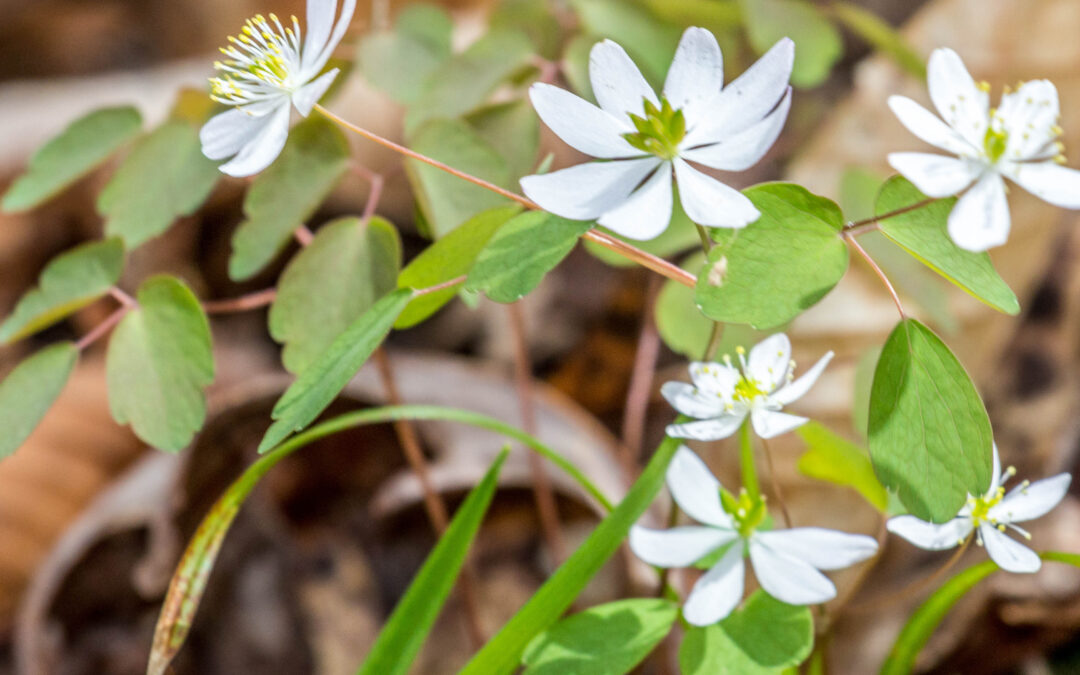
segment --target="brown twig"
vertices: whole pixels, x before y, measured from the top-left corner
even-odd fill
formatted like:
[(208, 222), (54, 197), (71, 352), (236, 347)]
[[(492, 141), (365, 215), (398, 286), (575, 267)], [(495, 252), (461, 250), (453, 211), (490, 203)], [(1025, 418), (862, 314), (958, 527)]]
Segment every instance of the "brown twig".
[(843, 236), (845, 241), (865, 260), (882, 282), (890, 294), (897, 308), (902, 319), (906, 319), (907, 317), (897, 292), (881, 268), (857, 241), (855, 237), (849, 232), (845, 232)]
[[(524, 197), (490, 182), (461, 171), (351, 123), (323, 107), (316, 104), (315, 109), (334, 122), (359, 135), (407, 157), (427, 164), (456, 177), (488, 190), (520, 204), (531, 210), (542, 210), (536, 203)], [(583, 237), (609, 249), (649, 269), (690, 287), (696, 286), (696, 277), (671, 263), (597, 230), (593, 229), (585, 233)]]
[[(394, 430), (412, 471), (421, 485), (425, 510), (431, 524), (437, 535), (441, 536), (446, 531), (449, 521), (448, 510), (431, 479), (430, 472), (418, 435), (410, 421), (401, 419), (393, 423)], [(467, 620), (467, 629), (474, 646), (478, 648), (486, 641), (480, 617), (480, 606), (475, 591), (475, 575), (470, 565), (466, 564), (462, 569), (459, 584), (460, 593)], [(398, 389), (391, 361), (384, 348), (380, 347), (372, 354), (390, 405), (400, 406), (403, 402)]]
[(761, 439), (770, 475), (770, 482), (775, 496), (780, 506), (782, 516), (785, 523), (785, 527), (792, 528), (792, 520), (778, 479), (769, 445), (766, 439)]
[(632, 479), (636, 474), (637, 464), (641, 456), (646, 415), (660, 349), (660, 338), (654, 316), (655, 302), (661, 288), (661, 278), (657, 276), (650, 276), (648, 285), (640, 332), (627, 394), (622, 427), (622, 444), (620, 459), (628, 479)]
[(865, 219), (849, 223), (845, 226), (845, 230), (849, 231), (869, 225), (878, 223), (883, 220), (908, 213), (922, 208), (939, 200), (939, 198), (928, 198), (911, 205)]
[[(524, 432), (535, 436), (537, 429), (537, 425), (532, 388), (532, 375), (528, 352), (527, 335), (525, 321), (520, 302), (507, 305), (514, 345), (515, 376)], [(551, 483), (542, 459), (538, 454), (529, 452), (528, 455), (533, 482), (532, 486), (542, 532), (556, 562), (566, 560), (567, 552), (560, 526), (557, 503)]]
[(202, 304), (204, 311), (208, 314), (225, 314), (242, 312), (261, 308), (272, 304), (277, 297), (277, 288), (270, 288), (264, 290), (229, 299), (205, 301)]
[(958, 547), (954, 554), (938, 569), (934, 573), (899, 590), (881, 597), (869, 600), (863, 603), (843, 607), (840, 611), (856, 613), (863, 613), (877, 611), (900, 600), (911, 599), (943, 576), (958, 562), (969, 546), (973, 537), (969, 536), (962, 545)]

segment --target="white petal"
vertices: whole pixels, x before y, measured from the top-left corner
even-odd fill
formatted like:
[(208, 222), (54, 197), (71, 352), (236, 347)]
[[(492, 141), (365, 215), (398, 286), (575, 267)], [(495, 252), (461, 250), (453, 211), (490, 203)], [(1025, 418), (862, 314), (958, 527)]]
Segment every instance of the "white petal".
[(699, 522), (728, 530), (733, 528), (731, 517), (722, 509), (720, 498), (720, 484), (702, 460), (695, 453), (685, 446), (681, 446), (677, 451), (666, 473), (666, 482), (674, 500), (685, 513)]
[(718, 394), (728, 400), (732, 397), (735, 387), (741, 376), (737, 369), (724, 363), (692, 362), (689, 369), (690, 374), (695, 387), (704, 392), (712, 394)]
[(943, 550), (956, 547), (969, 536), (973, 528), (971, 519), (958, 517), (941, 524), (928, 523), (910, 515), (901, 515), (889, 519), (886, 524), (888, 531), (901, 537), (918, 547), (928, 550)]
[(979, 176), (984, 167), (980, 163), (970, 160), (925, 153), (906, 152), (888, 154), (888, 161), (893, 168), (910, 181), (923, 193), (931, 197), (944, 197), (958, 194), (973, 183)]
[(667, 229), (671, 219), (673, 202), (672, 177), (670, 166), (665, 161), (648, 180), (622, 204), (602, 215), (598, 220), (600, 224), (625, 237), (637, 240), (649, 240), (655, 238)]
[(724, 401), (718, 395), (706, 393), (685, 382), (672, 381), (664, 384), (661, 389), (661, 394), (675, 410), (681, 414), (700, 419), (715, 417), (723, 413), (724, 409)]
[(715, 96), (719, 95), (723, 85), (723, 63), (721, 50), (713, 34), (704, 28), (691, 27), (684, 32), (665, 81), (664, 95), (674, 108), (683, 110), (688, 130), (692, 128), (703, 118), (705, 107)]
[(222, 160), (235, 155), (246, 145), (254, 139), (267, 123), (267, 118), (254, 116), (239, 109), (233, 108), (210, 119), (200, 130), (200, 138), (203, 154), (211, 160)]
[[(315, 50), (310, 51), (305, 48), (302, 68), (306, 78), (314, 77), (324, 68), (338, 45), (344, 37), (351, 23), (357, 4), (356, 0), (344, 0), (341, 13), (331, 35), (326, 40), (324, 45), (321, 40), (314, 40), (309, 36), (308, 44), (315, 46)], [(335, 9), (337, 4), (336, 0), (326, 0), (326, 4), (331, 4)], [(309, 0), (309, 9), (312, 4), (323, 0)], [(331, 21), (333, 16), (331, 12)]]
[(1001, 502), (990, 509), (988, 517), (1006, 523), (1021, 522), (1030, 520), (1043, 516), (1055, 507), (1067, 494), (1071, 481), (1071, 474), (1063, 473), (1053, 477), (1034, 482), (1027, 486), (1018, 486), (1008, 493)]
[(687, 423), (669, 425), (666, 429), (666, 434), (671, 437), (702, 441), (713, 441), (729, 437), (737, 431), (747, 414), (745, 410), (737, 411), (710, 419)]
[(747, 361), (747, 368), (749, 377), (755, 380), (766, 392), (771, 392), (784, 383), (790, 366), (791, 358), (791, 346), (789, 338), (783, 333), (776, 333), (758, 343), (750, 350)]
[(954, 243), (965, 250), (979, 252), (1003, 244), (1007, 241), (1010, 228), (1010, 214), (1003, 180), (997, 173), (987, 172), (966, 193), (962, 195), (950, 214), (948, 221), (948, 232)]
[(594, 46), (590, 53), (590, 77), (595, 97), (601, 108), (610, 114), (628, 122), (627, 113), (632, 113), (640, 116), (644, 115), (644, 101), (647, 99), (657, 106), (659, 102), (654, 92), (630, 57), (621, 46), (610, 40), (603, 40)]
[(760, 218), (760, 213), (749, 199), (740, 192), (695, 169), (683, 160), (676, 158), (673, 163), (678, 181), (680, 200), (686, 213), (693, 222), (706, 227), (742, 228)]
[(681, 153), (682, 157), (719, 170), (734, 171), (743, 171), (756, 164), (767, 153), (781, 133), (791, 107), (792, 94), (790, 86), (777, 108), (761, 120), (739, 133), (723, 138), (712, 144), (690, 149)]
[(1001, 485), (1002, 473), (999, 451), (996, 442), (992, 442), (992, 471), (990, 487), (987, 492), (987, 495), (993, 495)]
[(763, 408), (755, 408), (751, 413), (751, 420), (755, 431), (760, 438), (769, 439), (784, 434), (808, 422), (808, 418), (792, 415)]
[(845, 568), (872, 557), (878, 550), (877, 541), (872, 537), (816, 527), (806, 527), (758, 533), (756, 537), (767, 545), (771, 550), (785, 554), (801, 560), (820, 570), (833, 570)]
[(787, 405), (806, 394), (816, 381), (834, 356), (833, 352), (829, 351), (810, 369), (799, 378), (788, 384), (769, 397), (782, 405)]
[(339, 73), (339, 69), (335, 68), (321, 76), (317, 79), (301, 88), (293, 94), (292, 100), (299, 113), (305, 117), (310, 114), (313, 108), (327, 91)]
[(276, 111), (259, 119), (264, 121), (262, 128), (240, 151), (231, 161), (219, 167), (222, 172), (235, 177), (244, 177), (253, 175), (268, 167), (279, 155), (286, 142), (289, 131), (291, 108), (286, 98)]
[(961, 135), (932, 113), (914, 101), (906, 97), (895, 95), (888, 98), (888, 104), (901, 123), (918, 138), (936, 147), (959, 155), (974, 156), (978, 153), (978, 148), (970, 143)]
[(776, 599), (792, 605), (803, 605), (823, 603), (836, 596), (836, 588), (830, 580), (807, 562), (772, 549), (760, 536), (755, 536), (750, 539), (749, 552), (754, 571), (762, 588)]
[(783, 38), (739, 77), (723, 89), (720, 95), (715, 98), (706, 113), (708, 118), (687, 133), (685, 148), (712, 143), (746, 129), (759, 121), (775, 108), (789, 86), (790, 77), (794, 61), (795, 45), (789, 38)]
[(592, 220), (624, 203), (643, 179), (661, 163), (658, 158), (647, 157), (642, 159), (586, 163), (551, 173), (526, 177), (519, 181), (525, 194), (547, 211), (566, 218), (581, 220)]
[(636, 556), (649, 564), (665, 568), (688, 567), (715, 550), (737, 538), (735, 531), (725, 531), (710, 527), (692, 526), (677, 527), (665, 530), (654, 530), (634, 525), (629, 532), (629, 546)]
[(1036, 80), (1024, 83), (1017, 91), (1004, 95), (998, 109), (998, 113), (1008, 137), (1005, 157), (1013, 161), (1052, 157), (1058, 154), (1054, 145), (1058, 136), (1055, 132), (1059, 116), (1059, 102), (1055, 86), (1047, 80)]
[(1080, 209), (1080, 171), (1062, 166), (1051, 161), (1016, 164), (1004, 163), (1003, 170), (1012, 179), (1028, 191), (1046, 201), (1060, 207), (1072, 209)]
[(726, 618), (739, 603), (743, 595), (745, 579), (744, 551), (741, 542), (734, 544), (721, 560), (696, 582), (689, 595), (683, 608), (683, 615), (687, 622), (696, 626), (708, 626)]
[(978, 88), (959, 57), (953, 50), (946, 48), (939, 48), (932, 53), (928, 62), (928, 82), (930, 97), (942, 118), (972, 145), (978, 148), (982, 148), (989, 119), (989, 95)]
[(324, 47), (330, 36), (337, 8), (337, 0), (307, 0), (306, 35), (303, 52), (316, 54)]
[(640, 156), (644, 153), (631, 146), (621, 135), (634, 132), (629, 122), (620, 120), (566, 90), (545, 83), (535, 83), (530, 89), (530, 98), (539, 116), (548, 127), (565, 142), (581, 152), (595, 157), (608, 159)]
[(1006, 571), (1017, 573), (1035, 573), (1041, 568), (1041, 561), (1038, 555), (1034, 551), (1014, 540), (987, 523), (983, 523), (980, 527), (980, 533), (987, 552), (993, 561)]

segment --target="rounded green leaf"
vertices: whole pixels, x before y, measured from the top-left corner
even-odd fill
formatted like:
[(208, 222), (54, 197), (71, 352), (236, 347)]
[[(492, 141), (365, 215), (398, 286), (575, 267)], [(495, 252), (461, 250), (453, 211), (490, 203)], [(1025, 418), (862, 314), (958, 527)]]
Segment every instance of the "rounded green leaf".
[(841, 279), (848, 266), (849, 254), (839, 232), (843, 225), (841, 212), (833, 202), (813, 194), (798, 185), (774, 183), (751, 187), (744, 192), (762, 214), (757, 221), (742, 229), (713, 229), (713, 235), (717, 242), (698, 276), (696, 299), (704, 314), (718, 321), (744, 323), (763, 330), (783, 325), (821, 300)]
[[(515, 204), (488, 210), (477, 215), (431, 245), (413, 260), (400, 274), (397, 285), (402, 288), (429, 288), (468, 274), (481, 250), (486, 246), (497, 230), (520, 212), (522, 208)], [(453, 299), (459, 288), (455, 287), (415, 297), (398, 319), (394, 327), (401, 330), (421, 323)]]
[(16, 366), (0, 383), (0, 440), (0, 459), (9, 456), (27, 439), (40, 422), (61, 392), (68, 380), (78, 360), (79, 352), (74, 344), (65, 342), (42, 349)]
[[(673, 280), (667, 280), (657, 297), (654, 312), (657, 329), (664, 343), (673, 351), (691, 360), (697, 360), (701, 358), (707, 345), (715, 323), (704, 315), (695, 303), (695, 290)], [(683, 269), (694, 271), (700, 270), (704, 262), (704, 255), (699, 253), (691, 256), (682, 264)]]
[(255, 179), (245, 198), (244, 209), (246, 219), (233, 235), (229, 271), (230, 279), (244, 280), (254, 276), (276, 257), (290, 240), (293, 232), (311, 217), (333, 189), (347, 169), (349, 153), (347, 141), (335, 124), (320, 116), (311, 116), (293, 128), (284, 149), (276, 161)]
[(537, 155), (539, 151), (540, 131), (539, 119), (528, 99), (517, 99), (511, 101), (485, 106), (468, 115), (465, 119), (475, 132), (505, 159), (513, 179), (517, 180), (526, 175), (533, 173), (537, 163)]
[(453, 26), (449, 15), (440, 8), (423, 4), (417, 4), (402, 9), (393, 30), (371, 33), (361, 41), (358, 50), (359, 64), (367, 80), (400, 103), (411, 104), (424, 92), (428, 78), (451, 56), (451, 34)]
[(211, 336), (208, 321), (196, 297), (181, 281), (172, 277), (158, 276), (146, 281), (137, 292), (138, 305), (118, 325), (110, 341), (107, 354), (106, 372), (110, 407), (114, 419), (121, 424), (130, 424), (138, 437), (147, 443), (162, 450), (177, 451), (187, 446), (204, 422), (206, 410), (205, 388), (213, 381), (214, 371)]
[(842, 37), (837, 29), (812, 2), (805, 0), (740, 0), (750, 42), (759, 53), (764, 53), (782, 38), (789, 37), (796, 43), (796, 57), (791, 78), (792, 84), (801, 87), (813, 87), (822, 83), (829, 75), (833, 66), (843, 54)]
[(834, 433), (823, 425), (813, 421), (798, 428), (796, 432), (809, 448), (798, 460), (798, 470), (806, 476), (856, 490), (861, 495), (874, 507), (884, 513), (888, 506), (888, 494), (878, 479), (866, 451)]
[(625, 675), (642, 661), (669, 632), (679, 613), (678, 606), (668, 600), (651, 598), (633, 598), (600, 605), (570, 616), (532, 640), (523, 655), (524, 675)]
[(41, 273), (38, 287), (25, 295), (18, 303), (12, 315), (0, 327), (0, 342), (6, 343), (13, 342), (50, 326), (102, 296), (118, 281), (123, 271), (124, 251), (119, 238), (85, 244), (62, 254), (50, 262)]
[(540, 211), (534, 211), (517, 216), (498, 230), (480, 254), (467, 279), (465, 289), (485, 293), (489, 299), (503, 303), (515, 302), (534, 290), (546, 274), (553, 269), (569, 254), (580, 237), (591, 228), (592, 222), (573, 221)]
[(13, 183), (0, 204), (3, 211), (12, 212), (33, 208), (54, 196), (99, 165), (139, 132), (143, 120), (137, 110), (128, 106), (95, 111), (75, 121), (62, 132), (39, 149), (31, 159), (27, 171)]
[(888, 338), (877, 364), (871, 391), (868, 427), (870, 454), (876, 473), (886, 487), (897, 492), (901, 501), (912, 514), (923, 520), (940, 523), (953, 518), (963, 505), (968, 494), (983, 495), (990, 485), (992, 432), (985, 407), (966, 371), (940, 338), (917, 320), (907, 319), (900, 322)]
[(775, 675), (786, 668), (797, 666), (808, 657), (813, 647), (814, 635), (813, 619), (809, 607), (787, 605), (760, 590), (754, 593), (741, 608), (719, 623), (708, 627), (691, 627), (687, 632), (679, 652), (679, 664), (683, 675)]
[[(909, 212), (880, 220), (880, 231), (925, 265), (978, 299), (1001, 312), (1012, 315), (1019, 313), (1020, 307), (1017, 297), (997, 273), (988, 254), (965, 251), (954, 244), (947, 233), (947, 220), (956, 200), (952, 198), (936, 201)], [(876, 203), (876, 212), (881, 215), (927, 200), (907, 179), (897, 176), (889, 180), (882, 188)]]
[(329, 348), (334, 339), (378, 300), (395, 288), (401, 260), (401, 245), (397, 230), (387, 221), (377, 217), (364, 225), (359, 218), (344, 218), (320, 228), (310, 245), (297, 254), (281, 276), (277, 296), (269, 312), (269, 327), (272, 337), (285, 345), (282, 357), (286, 370), (298, 374)]

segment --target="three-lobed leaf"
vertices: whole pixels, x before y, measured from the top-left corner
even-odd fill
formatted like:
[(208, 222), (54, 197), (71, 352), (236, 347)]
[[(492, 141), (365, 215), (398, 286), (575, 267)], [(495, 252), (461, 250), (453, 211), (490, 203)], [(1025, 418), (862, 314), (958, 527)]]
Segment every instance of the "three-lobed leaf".
[(62, 254), (50, 262), (41, 273), (38, 287), (30, 291), (20, 300), (11, 316), (0, 325), (0, 343), (12, 342), (49, 327), (105, 294), (121, 278), (124, 262), (124, 250), (119, 238), (85, 244)]
[(213, 381), (214, 371), (211, 334), (207, 318), (194, 294), (180, 280), (167, 276), (157, 276), (143, 283), (137, 294), (138, 305), (124, 317), (115, 330), (108, 346), (106, 372), (110, 409), (115, 420), (121, 424), (130, 424), (138, 437), (154, 447), (168, 451), (178, 451), (187, 446), (205, 420), (206, 406), (205, 388)]
[(404, 8), (398, 16), (394, 29), (371, 33), (360, 42), (358, 53), (360, 69), (371, 83), (402, 104), (411, 104), (421, 96), (429, 79), (451, 56), (451, 35), (453, 24), (448, 14), (440, 8), (424, 4), (418, 4)]
[(311, 243), (294, 257), (280, 278), (277, 296), (269, 312), (269, 327), (272, 337), (285, 345), (282, 356), (286, 369), (295, 374), (302, 372), (328, 348), (335, 338), (379, 299), (395, 288), (401, 261), (401, 243), (396, 229), (387, 221), (376, 217), (366, 224), (354, 217), (340, 219), (321, 228)]
[(307, 427), (328, 407), (386, 337), (400, 314), (413, 296), (412, 289), (398, 289), (382, 298), (356, 319), (302, 372), (275, 405), (272, 416), (275, 421), (265, 434), (259, 446), (260, 453), (270, 450), (293, 433)]
[(793, 184), (773, 183), (751, 187), (744, 192), (762, 214), (757, 221), (742, 229), (713, 229), (713, 236), (717, 243), (710, 252), (707, 263), (699, 273), (696, 299), (703, 312), (714, 320), (748, 324), (762, 330), (779, 326), (791, 320), (823, 298), (840, 280), (848, 267), (849, 253), (840, 233), (843, 223), (842, 213), (834, 203)]
[(717, 624), (705, 627), (689, 627), (679, 652), (679, 665), (683, 675), (776, 675), (788, 668), (799, 665), (808, 657), (813, 647), (814, 635), (813, 619), (809, 607), (788, 605), (776, 599), (759, 589), (745, 602), (744, 606)]
[(106, 219), (105, 226), (106, 236), (120, 236), (129, 250), (163, 233), (180, 217), (193, 214), (209, 195), (220, 175), (216, 165), (203, 155), (197, 129), (186, 121), (174, 120), (167, 122), (139, 140), (100, 195), (97, 204), (99, 213)]
[(594, 675), (624, 675), (638, 665), (670, 631), (679, 614), (678, 606), (669, 600), (652, 598), (631, 598), (596, 606), (568, 617), (533, 639), (523, 655), (524, 675), (567, 675), (575, 673)]
[(879, 511), (886, 512), (888, 505), (888, 494), (876, 476), (868, 455), (862, 448), (839, 436), (817, 422), (811, 422), (799, 428), (796, 432), (809, 448), (800, 458), (797, 467), (800, 472), (809, 477), (854, 489)]
[(547, 273), (556, 267), (572, 250), (580, 237), (592, 227), (591, 222), (570, 220), (540, 211), (532, 211), (518, 216), (500, 228), (479, 255), (466, 281), (465, 290), (483, 292), (489, 299), (503, 303), (512, 303), (522, 298), (536, 288)]
[(138, 134), (143, 121), (136, 108), (125, 106), (95, 111), (71, 123), (65, 130), (41, 147), (32, 157), (26, 172), (13, 183), (0, 204), (3, 211), (12, 212), (30, 209), (51, 198), (91, 171)]
[(42, 349), (17, 365), (0, 383), (0, 459), (11, 455), (28, 438), (60, 394), (78, 361), (79, 351), (73, 343), (65, 342)]
[(277, 160), (254, 180), (244, 202), (245, 219), (232, 238), (232, 252), (229, 262), (229, 276), (235, 280), (245, 280), (255, 275), (276, 257), (291, 239), (293, 232), (315, 213), (347, 169), (349, 154), (347, 141), (339, 129), (331, 121), (313, 115), (292, 129), (285, 147)]
[(980, 495), (985, 493), (990, 484), (992, 433), (985, 407), (966, 371), (940, 338), (917, 320), (905, 319), (898, 324), (885, 343), (875, 371), (871, 393), (868, 426), (870, 455), (877, 475), (886, 487), (897, 492), (901, 501), (912, 514), (923, 520), (940, 523), (955, 517), (969, 494)]
[(837, 29), (813, 3), (806, 0), (740, 0), (750, 42), (759, 53), (764, 53), (782, 38), (789, 37), (796, 43), (796, 56), (791, 78), (792, 84), (801, 87), (813, 87), (822, 83), (829, 75), (833, 66), (843, 54), (842, 37)]
[[(880, 220), (880, 229), (883, 234), (937, 273), (993, 308), (1010, 315), (1019, 314), (1020, 306), (1016, 296), (995, 270), (988, 254), (965, 251), (954, 244), (947, 232), (948, 217), (956, 200), (952, 198), (934, 201), (909, 212)], [(884, 214), (920, 203), (928, 199), (903, 177), (893, 177), (882, 188), (877, 200), (876, 213)]]

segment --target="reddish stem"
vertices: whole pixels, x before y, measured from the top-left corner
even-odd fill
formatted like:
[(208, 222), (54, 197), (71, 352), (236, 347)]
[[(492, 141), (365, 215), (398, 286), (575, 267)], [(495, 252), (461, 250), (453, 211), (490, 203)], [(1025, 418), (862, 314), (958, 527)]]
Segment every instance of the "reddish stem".
[(243, 312), (264, 307), (272, 304), (277, 297), (277, 288), (271, 288), (234, 298), (220, 300), (204, 301), (202, 304), (204, 311), (209, 314), (223, 314)]
[(899, 297), (895, 289), (881, 268), (863, 248), (857, 241), (854, 235), (848, 231), (843, 234), (845, 240), (867, 263), (872, 269), (882, 282), (890, 294), (897, 308), (902, 319), (906, 319), (907, 317)]

